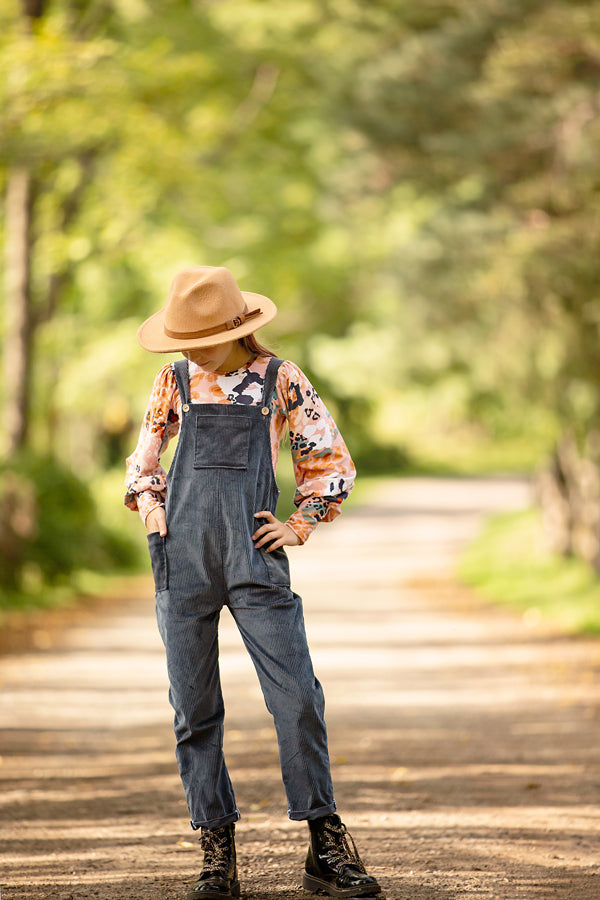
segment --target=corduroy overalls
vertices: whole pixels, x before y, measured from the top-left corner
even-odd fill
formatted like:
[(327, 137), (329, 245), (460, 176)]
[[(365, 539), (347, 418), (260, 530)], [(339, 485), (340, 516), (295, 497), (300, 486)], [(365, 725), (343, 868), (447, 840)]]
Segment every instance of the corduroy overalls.
[(290, 819), (297, 820), (315, 818), (335, 811), (329, 764), (322, 689), (314, 674), (305, 635), (301, 598), (291, 590), (287, 558), (283, 547), (269, 554), (255, 547), (251, 536), (258, 526), (253, 514), (264, 509), (274, 513), (279, 493), (274, 476), (270, 440), (270, 420), (276, 396), (276, 377), (281, 360), (271, 359), (267, 370), (261, 405), (191, 403), (187, 359), (173, 364), (182, 405), (178, 443), (167, 481), (167, 535), (148, 534), (156, 592), (158, 626), (166, 648), (171, 703), (175, 711), (176, 754), (193, 827), (217, 828), (240, 818), (222, 750), (224, 709), (218, 666), (218, 624), (221, 608), (228, 605), (256, 669), (266, 704), (274, 719)]

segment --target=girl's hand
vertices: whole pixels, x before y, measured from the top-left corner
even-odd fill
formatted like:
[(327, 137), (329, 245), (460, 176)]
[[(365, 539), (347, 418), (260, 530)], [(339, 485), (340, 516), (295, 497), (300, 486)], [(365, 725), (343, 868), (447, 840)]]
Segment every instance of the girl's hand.
[(268, 553), (285, 545), (292, 546), (300, 545), (300, 540), (294, 531), (286, 524), (277, 519), (270, 511), (260, 511), (255, 514), (255, 518), (263, 518), (267, 520), (266, 524), (260, 526), (252, 536), (257, 548), (262, 547), (263, 545), (272, 541), (264, 551)]
[(145, 523), (148, 533), (152, 533), (159, 532), (161, 536), (167, 535), (166, 515), (164, 507), (157, 507), (151, 511), (146, 518)]

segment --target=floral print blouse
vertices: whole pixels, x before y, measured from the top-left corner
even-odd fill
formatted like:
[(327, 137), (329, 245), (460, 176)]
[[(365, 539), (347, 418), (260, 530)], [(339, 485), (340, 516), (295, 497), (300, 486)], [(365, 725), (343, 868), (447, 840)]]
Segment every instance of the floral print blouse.
[[(319, 521), (331, 521), (340, 511), (340, 504), (349, 495), (354, 483), (355, 469), (347, 448), (329, 412), (302, 371), (290, 361), (284, 361), (279, 368), (275, 392), (271, 400), (270, 438), (274, 472), (276, 470), (281, 440), (289, 428), (292, 461), (297, 486), (294, 499), (297, 509), (287, 521), (303, 544)], [(160, 456), (171, 438), (178, 433), (181, 402), (173, 370), (169, 363), (159, 371), (155, 380), (135, 451), (127, 460), (125, 504), (132, 510), (138, 510), (143, 519), (157, 506), (164, 506), (166, 493), (166, 473), (160, 463)], [(261, 355), (237, 370), (229, 373), (206, 372), (193, 363), (189, 363), (191, 401), (201, 403), (231, 403), (249, 405), (260, 405), (269, 358)]]

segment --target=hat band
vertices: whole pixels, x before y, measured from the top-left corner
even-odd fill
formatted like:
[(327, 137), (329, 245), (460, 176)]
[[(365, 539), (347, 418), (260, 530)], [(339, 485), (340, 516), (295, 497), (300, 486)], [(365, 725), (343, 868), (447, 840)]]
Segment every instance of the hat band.
[(263, 311), (259, 308), (246, 312), (219, 325), (209, 328), (199, 330), (192, 332), (176, 332), (171, 330), (164, 326), (164, 332), (170, 338), (183, 340), (199, 338), (214, 335), (237, 328), (243, 324), (248, 320), (253, 318)]

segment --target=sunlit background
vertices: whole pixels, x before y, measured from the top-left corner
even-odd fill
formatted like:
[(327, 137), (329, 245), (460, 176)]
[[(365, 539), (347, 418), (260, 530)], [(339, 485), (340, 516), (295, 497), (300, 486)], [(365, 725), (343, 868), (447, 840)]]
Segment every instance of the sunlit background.
[[(167, 359), (143, 352), (134, 338), (139, 322), (163, 305), (172, 275), (188, 264), (227, 265), (244, 288), (271, 296), (281, 313), (260, 337), (303, 367), (326, 401), (350, 447), (365, 485), (371, 475), (523, 472), (537, 477), (547, 545), (578, 560), (559, 570), (587, 592), (597, 590), (595, 571), (600, 567), (599, 295), (600, 203), (600, 3), (553, 0), (328, 0), (111, 0), (0, 0), (0, 184), (3, 200), (3, 450), (0, 484), (0, 585), (3, 606), (52, 602), (93, 583), (92, 575), (143, 566), (138, 517), (122, 508), (124, 459), (133, 449), (155, 371)], [(534, 547), (541, 514), (529, 512), (502, 524), (502, 556)], [(539, 566), (562, 566), (545, 555)]]

